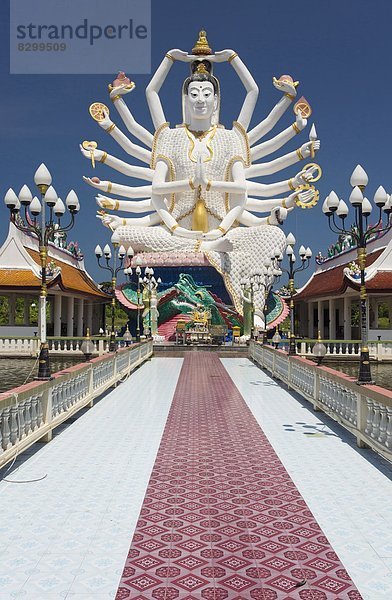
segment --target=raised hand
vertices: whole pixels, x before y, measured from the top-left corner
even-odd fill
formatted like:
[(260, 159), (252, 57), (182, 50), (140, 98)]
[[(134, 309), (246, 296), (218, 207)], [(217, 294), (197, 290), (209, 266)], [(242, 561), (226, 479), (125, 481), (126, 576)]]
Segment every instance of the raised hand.
[(307, 124), (307, 119), (303, 117), (300, 111), (299, 110), (296, 114), (296, 125), (301, 132), (306, 126)]
[[(272, 208), (271, 213), (269, 219), (269, 223), (272, 225), (282, 225), (284, 221), (287, 217), (288, 211), (286, 208), (281, 207), (277, 207), (273, 209)], [(286, 204), (287, 206), (287, 202), (286, 200)]]
[[(297, 194), (298, 198), (301, 202), (303, 202), (307, 203), (311, 201), (315, 195), (315, 190), (313, 189), (308, 189), (310, 190), (305, 190)], [(286, 204), (287, 206), (287, 201)]]
[(173, 50), (169, 50), (168, 54), (173, 57), (174, 60), (179, 61), (186, 62), (190, 62), (196, 58), (191, 55), (188, 55), (188, 53), (179, 49), (171, 49)]
[(313, 145), (313, 151), (316, 153), (320, 148), (320, 140), (314, 140), (316, 141), (311, 141), (306, 143), (301, 146), (300, 151), (303, 157), (306, 158), (312, 156), (312, 143)]
[(105, 129), (105, 130), (109, 128), (113, 123), (110, 118), (108, 113), (105, 111), (103, 111), (104, 119), (98, 122), (98, 123), (101, 128)]
[(231, 49), (226, 49), (224, 50), (215, 52), (215, 54), (207, 57), (207, 58), (210, 62), (214, 62), (219, 63), (228, 61), (228, 60), (232, 55), (233, 57), (234, 51)]
[(307, 184), (313, 177), (314, 174), (318, 171), (317, 167), (314, 166), (309, 168), (305, 170), (303, 170), (296, 174), (296, 175), (292, 180), (294, 187), (298, 187), (301, 185)]
[(91, 154), (93, 153), (94, 158), (96, 161), (100, 161), (103, 156), (104, 152), (102, 150), (96, 149), (92, 150), (88, 150), (84, 149), (82, 145), (80, 145), (80, 150), (84, 157), (90, 160), (91, 160)]
[(99, 206), (104, 209), (112, 209), (112, 210), (116, 208), (116, 202), (119, 202), (107, 197), (100, 194), (99, 193), (96, 197), (96, 201)]
[(124, 84), (116, 87), (110, 90), (110, 95), (109, 93), (110, 98), (112, 98), (119, 95), (122, 96), (127, 94), (131, 92), (135, 89), (136, 86), (132, 81), (133, 85), (129, 84)]
[(288, 209), (292, 209), (295, 205), (295, 201), (297, 197), (302, 201), (305, 202), (309, 201), (314, 197), (315, 191), (312, 189), (308, 190), (300, 191), (295, 191), (291, 194), (285, 199), (285, 204)]
[(101, 220), (103, 225), (107, 227), (113, 231), (122, 224), (123, 219), (119, 217), (114, 215), (110, 215), (103, 213), (98, 212), (96, 216), (97, 218)]
[(100, 181), (98, 177), (88, 178), (90, 177), (83, 176), (83, 180), (90, 185), (95, 188), (103, 191), (106, 192), (108, 187), (109, 182), (107, 181)]
[(288, 80), (276, 79), (274, 76), (273, 80), (273, 84), (275, 88), (284, 93), (288, 93), (292, 96), (296, 97), (297, 93), (295, 85)]
[(202, 186), (200, 187), (204, 188), (207, 186), (208, 182), (205, 172), (205, 168), (203, 163), (201, 154), (199, 154), (197, 158), (195, 173), (195, 177), (194, 178), (193, 183), (195, 187)]

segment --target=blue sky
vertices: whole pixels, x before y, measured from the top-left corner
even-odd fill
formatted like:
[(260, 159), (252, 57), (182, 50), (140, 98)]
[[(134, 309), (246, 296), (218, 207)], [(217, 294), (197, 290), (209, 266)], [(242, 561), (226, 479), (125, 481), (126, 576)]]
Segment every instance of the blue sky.
[[(191, 49), (202, 26), (207, 30), (208, 38), (214, 50), (232, 48), (239, 54), (254, 75), (261, 91), (253, 123), (260, 121), (279, 99), (281, 94), (272, 86), (272, 77), (287, 73), (300, 81), (299, 94), (304, 94), (313, 107), (313, 117), (323, 146), (317, 158), (325, 173), (318, 184), (321, 194), (319, 205), (311, 210), (296, 209), (289, 217), (283, 229), (293, 232), (299, 242), (310, 246), (315, 254), (326, 249), (335, 238), (328, 228), (320, 207), (325, 196), (332, 188), (346, 200), (350, 192), (349, 177), (356, 164), (361, 163), (370, 176), (367, 194), (371, 199), (379, 184), (392, 191), (391, 147), (392, 133), (392, 63), (390, 27), (392, 15), (392, 3), (388, 0), (339, 0), (319, 1), (302, 0), (300, 4), (287, 0), (236, 1), (226, 0), (187, 2), (152, 0), (152, 70), (157, 67), (165, 52), (172, 48)], [(69, 239), (78, 239), (85, 255), (88, 271), (99, 281), (105, 277), (96, 265), (93, 249), (97, 243), (106, 244), (108, 232), (95, 217), (96, 208), (93, 190), (83, 183), (81, 175), (93, 175), (90, 164), (80, 155), (78, 144), (85, 139), (95, 139), (102, 148), (124, 159), (122, 151), (105, 136), (89, 116), (88, 107), (93, 100), (109, 103), (106, 86), (116, 75), (9, 75), (9, 7), (2, 1), (0, 8), (1, 137), (2, 141), (1, 195), (11, 186), (18, 191), (24, 182), (33, 187), (33, 174), (39, 164), (44, 161), (52, 172), (55, 188), (63, 198), (71, 187), (77, 191), (83, 208)], [(221, 120), (227, 127), (238, 115), (243, 97), (243, 88), (227, 64), (216, 70), (222, 86)], [(176, 63), (161, 93), (168, 120), (173, 124), (180, 122), (180, 85), (187, 73), (185, 65)], [(128, 73), (138, 86), (127, 99), (137, 120), (151, 130), (152, 124), (147, 110), (144, 91), (151, 76)], [(125, 181), (100, 164), (94, 173), (104, 179)], [(8, 212), (2, 204), (0, 224), (0, 239), (3, 240), (8, 226)], [(274, 133), (288, 126), (293, 120), (292, 112), (281, 119)], [(303, 133), (282, 151), (290, 151), (309, 138)], [(276, 179), (295, 174), (296, 166), (277, 174)], [(124, 68), (124, 57), (118, 56), (118, 69)], [(78, 11), (78, 3), (72, 0), (70, 10)]]

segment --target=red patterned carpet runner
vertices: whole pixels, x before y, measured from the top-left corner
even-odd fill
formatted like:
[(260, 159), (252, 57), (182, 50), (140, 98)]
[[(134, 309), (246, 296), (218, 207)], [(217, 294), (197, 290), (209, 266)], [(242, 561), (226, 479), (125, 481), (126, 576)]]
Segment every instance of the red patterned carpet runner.
[(362, 599), (360, 595), (228, 374), (215, 353), (193, 352), (186, 355), (165, 429), (117, 594), (116, 599), (197, 600), (293, 600)]

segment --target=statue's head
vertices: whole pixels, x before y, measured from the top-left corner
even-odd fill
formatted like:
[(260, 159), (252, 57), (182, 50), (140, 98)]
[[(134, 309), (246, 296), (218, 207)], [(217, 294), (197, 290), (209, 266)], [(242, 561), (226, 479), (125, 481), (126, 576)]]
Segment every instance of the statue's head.
[(201, 61), (194, 61), (191, 66), (192, 74), (185, 80), (183, 88), (184, 108), (184, 122), (188, 123), (191, 116), (194, 119), (210, 119), (212, 124), (219, 123), (219, 85), (218, 80), (211, 74), (211, 63), (205, 59)]

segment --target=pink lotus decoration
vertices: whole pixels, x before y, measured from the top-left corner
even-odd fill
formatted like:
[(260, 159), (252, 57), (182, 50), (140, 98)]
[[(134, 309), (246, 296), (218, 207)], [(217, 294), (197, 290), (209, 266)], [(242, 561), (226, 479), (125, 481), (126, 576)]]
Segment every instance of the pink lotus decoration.
[(125, 72), (121, 71), (118, 74), (117, 78), (113, 81), (113, 88), (125, 85), (129, 85), (132, 83), (129, 78), (125, 75)]

